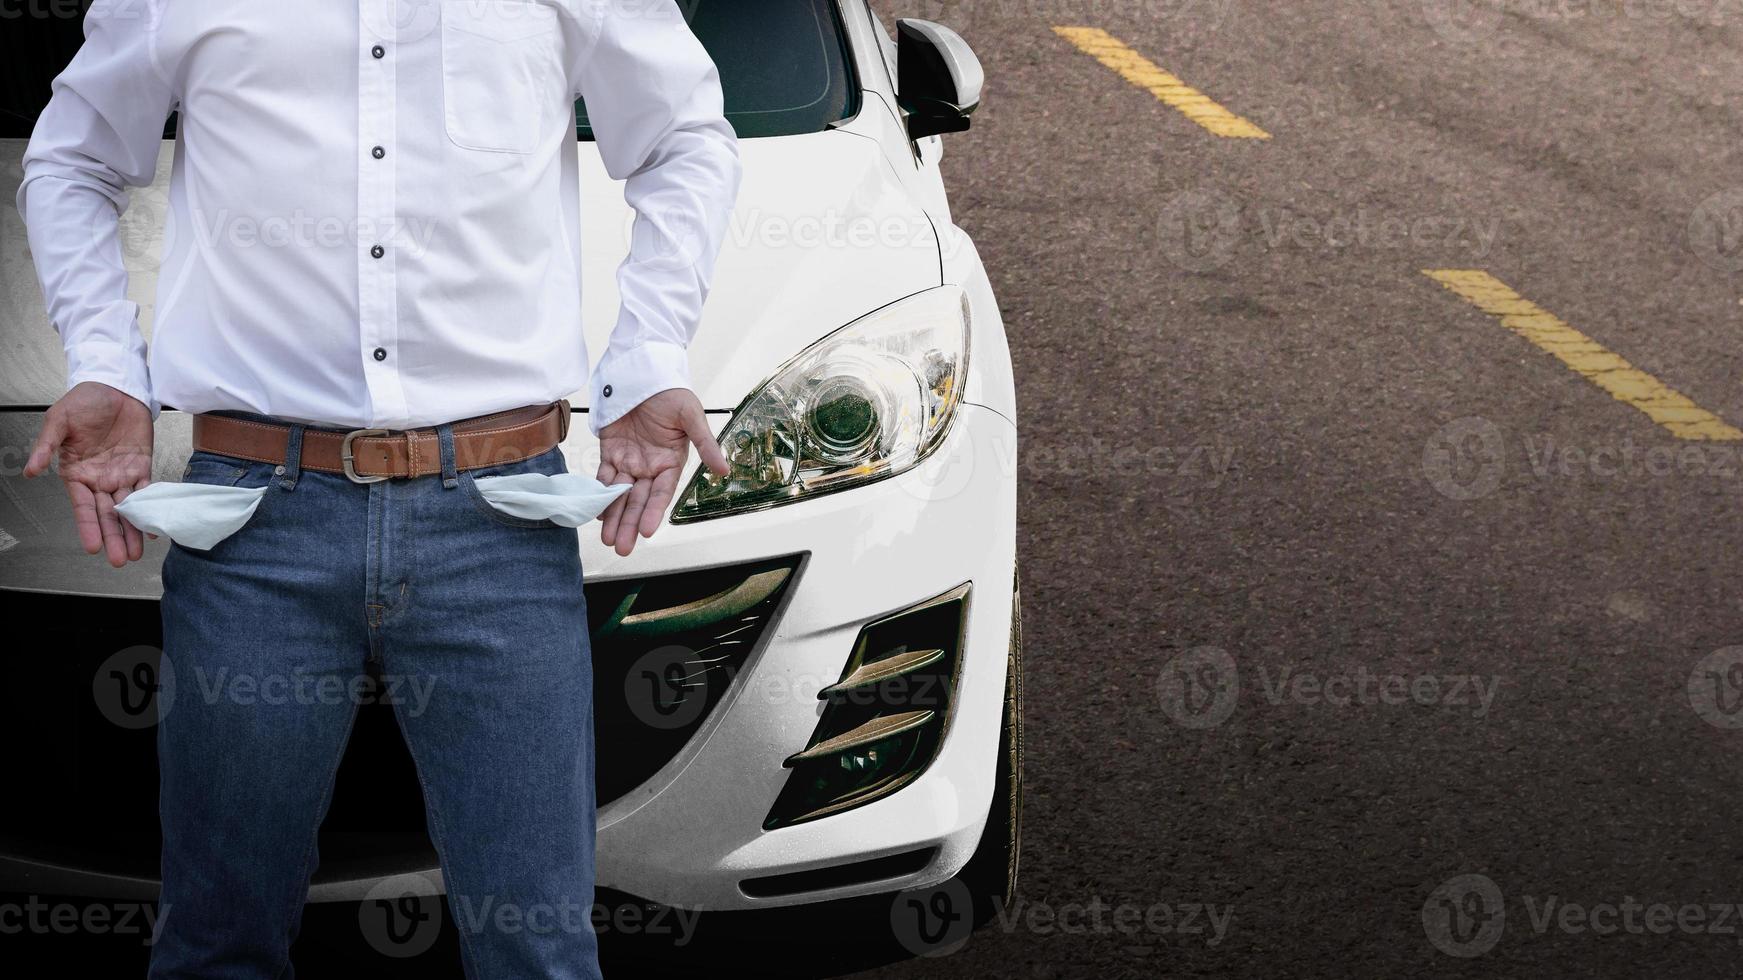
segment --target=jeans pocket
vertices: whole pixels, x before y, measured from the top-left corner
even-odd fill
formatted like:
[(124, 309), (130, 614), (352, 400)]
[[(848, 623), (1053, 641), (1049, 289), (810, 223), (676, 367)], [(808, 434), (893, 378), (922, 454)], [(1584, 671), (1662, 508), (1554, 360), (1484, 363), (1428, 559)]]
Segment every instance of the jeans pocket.
[(117, 511), (136, 528), (194, 550), (207, 551), (242, 528), (252, 518), (266, 494), (271, 477), (271, 465), (196, 450), (189, 458), (180, 483), (154, 483), (133, 493), (116, 506)]
[(267, 491), (267, 487), (249, 488), (219, 483), (182, 482), (178, 483), (155, 483), (131, 494), (116, 506), (116, 510), (139, 530), (166, 538), (184, 547), (205, 552), (239, 530), (251, 519)]
[(442, 73), (446, 131), (451, 142), (465, 149), (526, 155), (536, 149), (555, 117), (553, 105), (569, 103), (563, 94), (559, 28), (556, 10), (528, 0), (445, 0), (441, 5)]
[(538, 472), (478, 478), (472, 482), (473, 491), (498, 513), (521, 520), (546, 521), (565, 527), (579, 527), (593, 520), (613, 501), (629, 488), (630, 484), (606, 485), (593, 478), (573, 473), (549, 475)]
[(539, 476), (552, 477), (567, 475), (567, 465), (560, 446), (525, 460), (460, 471), (458, 475), (460, 488), (463, 494), (477, 510), (497, 523), (511, 527), (548, 529), (562, 526), (547, 516), (525, 517), (499, 507), (486, 498), (479, 484), (491, 485), (489, 481), (502, 477), (525, 476)]
[(183, 473), (182, 483), (218, 487), (234, 487), (249, 473), (250, 461), (197, 450), (190, 456)]

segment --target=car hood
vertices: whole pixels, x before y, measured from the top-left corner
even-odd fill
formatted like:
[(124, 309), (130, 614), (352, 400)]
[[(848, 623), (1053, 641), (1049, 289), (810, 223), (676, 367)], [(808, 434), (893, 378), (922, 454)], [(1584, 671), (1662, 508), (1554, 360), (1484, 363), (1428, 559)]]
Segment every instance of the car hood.
[[(692, 383), (708, 409), (732, 409), (781, 363), (812, 341), (883, 304), (940, 283), (939, 250), (932, 224), (903, 188), (876, 141), (838, 130), (812, 134), (740, 141), (743, 180), (700, 329), (691, 346)], [(0, 372), (0, 406), (47, 405), (64, 390), (64, 362), (59, 339), (47, 321), (20, 217), (12, 204), (20, 177), (25, 140), (0, 140), (0, 346), (5, 366)], [(604, 351), (617, 314), (616, 269), (627, 251), (633, 214), (623, 199), (623, 184), (608, 178), (593, 143), (580, 145), (583, 246), (584, 331), (595, 363)], [(166, 142), (154, 186), (136, 191), (122, 230), (130, 271), (130, 297), (142, 305), (141, 321), (149, 335), (160, 223), (166, 211), (171, 143)], [(575, 394), (576, 406), (586, 405), (585, 393)]]

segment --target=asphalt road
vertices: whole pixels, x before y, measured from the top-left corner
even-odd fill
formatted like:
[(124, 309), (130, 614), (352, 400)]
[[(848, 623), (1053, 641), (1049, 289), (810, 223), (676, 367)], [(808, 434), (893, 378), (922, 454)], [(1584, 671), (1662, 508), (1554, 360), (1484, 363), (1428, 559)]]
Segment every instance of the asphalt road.
[[(1003, 307), (1018, 378), (1022, 437), (1020, 546), (1028, 643), (1026, 839), (1017, 916), (949, 954), (865, 973), (880, 978), (1567, 976), (1736, 977), (1743, 968), (1743, 730), (1739, 564), (1743, 442), (1688, 440), (1597, 385), (1613, 364), (1581, 372), (1421, 273), (1426, 269), (1482, 270), (1717, 418), (1743, 424), (1738, 143), (1743, 134), (1743, 4), (1722, 0), (1437, 2), (1004, 0), (879, 6), (886, 15), (933, 15), (960, 26), (986, 65), (988, 98), (971, 131), (949, 139), (945, 162), (958, 220), (978, 241)], [(1120, 75), (1052, 29), (1097, 26), (1272, 138), (1221, 138)]]

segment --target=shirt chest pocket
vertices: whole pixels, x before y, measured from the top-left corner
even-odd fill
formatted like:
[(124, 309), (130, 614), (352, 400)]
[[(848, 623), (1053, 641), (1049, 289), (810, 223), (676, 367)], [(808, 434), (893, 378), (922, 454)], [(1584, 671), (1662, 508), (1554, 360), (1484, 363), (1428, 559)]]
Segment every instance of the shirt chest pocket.
[(442, 66), (445, 125), (450, 141), (466, 149), (508, 153), (531, 153), (555, 123), (556, 109), (567, 104), (560, 58), (560, 33), (555, 10), (528, 0), (442, 0), (441, 7)]

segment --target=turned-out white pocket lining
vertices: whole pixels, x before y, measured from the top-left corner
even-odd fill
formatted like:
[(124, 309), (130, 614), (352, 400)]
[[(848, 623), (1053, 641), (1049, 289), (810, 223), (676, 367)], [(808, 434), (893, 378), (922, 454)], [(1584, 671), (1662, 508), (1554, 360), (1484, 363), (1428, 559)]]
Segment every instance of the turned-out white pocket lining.
[(525, 520), (548, 520), (565, 527), (579, 527), (593, 520), (620, 495), (630, 488), (630, 484), (605, 485), (596, 479), (575, 473), (548, 475), (537, 472), (477, 478), (473, 482), (480, 496), (495, 509), (510, 516)]
[(131, 494), (116, 506), (116, 511), (141, 531), (167, 538), (184, 547), (203, 551), (208, 550), (243, 527), (253, 515), (267, 491), (266, 487), (248, 488), (197, 483), (154, 483)]

